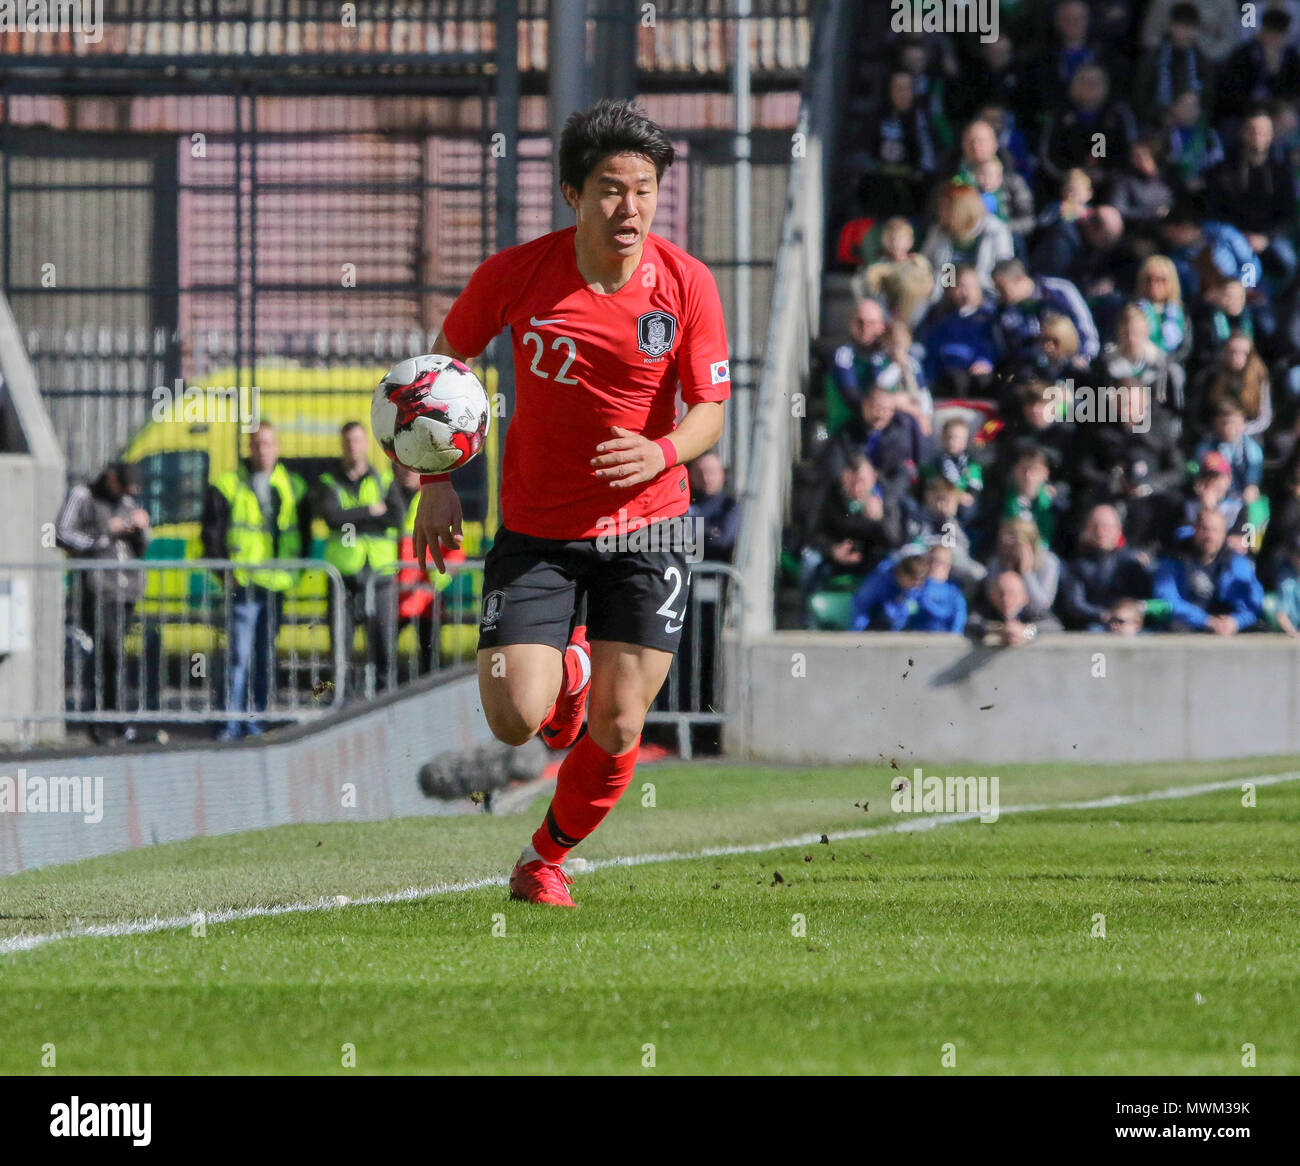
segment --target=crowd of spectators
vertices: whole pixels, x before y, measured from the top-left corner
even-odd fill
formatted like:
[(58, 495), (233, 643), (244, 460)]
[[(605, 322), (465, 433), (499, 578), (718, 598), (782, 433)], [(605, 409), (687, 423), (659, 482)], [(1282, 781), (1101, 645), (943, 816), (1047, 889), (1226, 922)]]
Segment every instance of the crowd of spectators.
[(961, 631), (1009, 646), (1059, 628), (1128, 634), (1169, 629), (1222, 634), (1271, 629), (1294, 635), (1300, 620), (1300, 289), (1296, 258), (1300, 156), (1300, 4), (1062, 0), (1052, 5), (1003, 4), (999, 37), (931, 33), (895, 36), (874, 88), (875, 104), (849, 148), (857, 204), (833, 227), (854, 270), (846, 340), (825, 357), (825, 422), (816, 453), (816, 481), (799, 507), (798, 547), (805, 622), (819, 622), (818, 595), (851, 595), (834, 622), (857, 629)]

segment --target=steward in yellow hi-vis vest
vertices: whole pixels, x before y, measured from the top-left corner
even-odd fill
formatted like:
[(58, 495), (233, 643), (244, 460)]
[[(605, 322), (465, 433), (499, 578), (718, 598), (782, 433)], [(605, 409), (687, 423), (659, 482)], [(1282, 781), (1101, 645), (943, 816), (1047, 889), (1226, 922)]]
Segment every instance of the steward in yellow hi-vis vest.
[(367, 568), (376, 572), (392, 573), (397, 562), (398, 523), (390, 524), (388, 497), (392, 482), (377, 469), (367, 465), (359, 479), (353, 480), (342, 470), (326, 472), (320, 476), (315, 511), (329, 526), (330, 531), (323, 556), (345, 576), (355, 576)]
[(311, 516), (303, 479), (280, 463), (278, 441), (274, 428), (264, 421), (249, 438), (249, 459), (213, 482), (206, 495), (202, 523), (204, 557), (230, 560), (234, 566), (220, 572), (229, 589), (226, 611), (226, 711), (233, 716), (217, 733), (220, 740), (261, 733), (272, 692), (276, 670), (275, 643), (281, 617), (284, 594), (296, 582), (298, 570), (262, 564), (309, 555)]
[[(306, 487), (302, 478), (278, 462), (259, 479), (245, 464), (220, 476), (212, 486), (226, 503), (228, 522), (225, 530), (224, 549), (212, 557), (224, 557), (249, 567), (277, 559), (300, 558), (304, 556), (304, 535), (301, 522)], [(233, 571), (233, 578), (239, 586), (255, 585), (279, 592), (287, 591), (297, 578), (297, 571), (278, 569), (250, 569), (239, 567)]]
[[(341, 430), (341, 457), (338, 465), (321, 475), (313, 493), (313, 512), (330, 529), (323, 556), (344, 578), (343, 640), (349, 660), (358, 622), (365, 628), (367, 666), (373, 665), (374, 689), (383, 690), (396, 681), (393, 668), (397, 626), (396, 566), (398, 533), (404, 519), (404, 508), (389, 471), (371, 466), (368, 460), (369, 434), (360, 422), (348, 422)], [(358, 678), (365, 693), (366, 673)], [(333, 593), (331, 589), (331, 629), (333, 625)]]

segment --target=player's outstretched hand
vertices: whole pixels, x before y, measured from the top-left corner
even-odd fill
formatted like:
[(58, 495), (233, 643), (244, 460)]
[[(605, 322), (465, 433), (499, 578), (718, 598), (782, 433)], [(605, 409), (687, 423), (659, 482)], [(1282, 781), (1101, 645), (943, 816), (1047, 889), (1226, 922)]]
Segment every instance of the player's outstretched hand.
[(426, 553), (439, 573), (446, 573), (443, 552), (459, 548), (462, 542), (462, 508), (457, 494), (449, 482), (431, 482), (422, 486), (413, 531), (414, 555), (422, 570), (427, 570)]
[(615, 437), (596, 446), (598, 456), (590, 460), (597, 478), (608, 480), (611, 487), (630, 487), (652, 480), (665, 469), (666, 463), (663, 452), (658, 444), (641, 435), (615, 425), (611, 430)]

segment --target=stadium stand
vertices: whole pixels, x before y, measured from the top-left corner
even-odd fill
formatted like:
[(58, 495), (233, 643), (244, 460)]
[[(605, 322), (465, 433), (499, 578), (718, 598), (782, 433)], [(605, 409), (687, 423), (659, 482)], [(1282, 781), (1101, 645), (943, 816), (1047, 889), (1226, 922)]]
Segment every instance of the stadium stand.
[[(1001, 5), (1001, 36), (894, 33), (888, 5), (853, 5), (849, 73), (829, 198), (819, 340), (812, 342), (811, 390), (783, 544), (777, 619), (780, 627), (934, 630), (933, 597), (960, 586), (972, 636), (1012, 645), (1059, 627), (1122, 634), (1176, 631), (1296, 633), (1296, 501), (1300, 472), (1300, 294), (1296, 256), (1300, 172), (1300, 32), (1288, 3), (1259, 4), (1258, 27), (1234, 28), (1230, 47), (1210, 35), (1220, 4), (1065, 1)], [(903, 606), (883, 596), (906, 584)]]

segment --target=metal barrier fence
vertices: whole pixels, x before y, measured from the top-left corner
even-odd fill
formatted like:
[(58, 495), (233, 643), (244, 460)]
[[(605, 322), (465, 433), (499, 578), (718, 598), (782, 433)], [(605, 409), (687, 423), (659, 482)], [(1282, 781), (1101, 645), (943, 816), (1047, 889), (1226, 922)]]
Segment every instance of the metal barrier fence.
[(724, 633), (737, 626), (745, 600), (745, 581), (740, 572), (727, 563), (705, 562), (691, 565), (692, 582), (680, 648), (659, 698), (647, 717), (647, 724), (667, 724), (675, 726), (679, 756), (688, 761), (694, 754), (693, 728), (706, 726), (718, 732), (734, 713), (727, 696), (735, 690), (729, 683), (728, 669), (736, 658), (725, 649)]
[[(370, 699), (426, 674), (475, 659), (482, 592), (482, 560), (448, 564), (448, 574), (428, 576), (412, 561), (399, 562), (396, 575), (347, 578), (326, 562), (310, 559), (272, 560), (253, 567), (228, 560), (92, 560), (0, 565), (0, 591), (19, 578), (37, 602), (61, 602), (64, 621), (63, 704), (23, 715), (26, 722), (90, 726), (95, 736), (153, 726), (209, 728), (230, 737), (259, 732), (264, 725), (313, 719), (353, 699)], [(743, 579), (725, 563), (703, 562), (694, 564), (681, 648), (648, 723), (674, 725), (681, 755), (691, 756), (693, 726), (721, 726), (729, 717), (723, 637), (743, 599)]]
[[(0, 565), (0, 586), (19, 584), (37, 603), (62, 602), (64, 624), (63, 703), (24, 714), (23, 721), (91, 726), (97, 736), (111, 726), (130, 733), (137, 723), (224, 727), (228, 737), (257, 732), (265, 723), (307, 720), (339, 706), (348, 694), (343, 655), (344, 580), (333, 566), (312, 558), (272, 560), (252, 567), (227, 560), (172, 560), (88, 560)], [(28, 740), (30, 726), (19, 735)]]
[(483, 561), (475, 558), (447, 564), (445, 575), (424, 570), (415, 561), (400, 560), (393, 575), (367, 575), (354, 590), (348, 616), (353, 625), (364, 628), (364, 649), (353, 690), (367, 699), (429, 673), (476, 659)]

